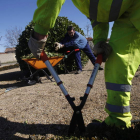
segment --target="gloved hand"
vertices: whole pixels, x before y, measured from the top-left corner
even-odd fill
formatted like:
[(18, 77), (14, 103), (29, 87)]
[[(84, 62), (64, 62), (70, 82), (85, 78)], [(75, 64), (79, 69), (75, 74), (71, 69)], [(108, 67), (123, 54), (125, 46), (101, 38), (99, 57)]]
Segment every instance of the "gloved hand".
[(33, 35), (34, 31), (31, 31), (30, 40), (29, 38), (28, 44), (29, 48), (33, 54), (37, 59), (40, 59), (40, 55), (44, 48), (47, 40), (47, 36), (45, 39), (39, 40), (39, 41), (33, 38)]
[(110, 45), (108, 43), (104, 42), (99, 42), (94, 46), (93, 50), (95, 55), (102, 54), (103, 58), (103, 62), (105, 62), (112, 51), (112, 49)]
[(57, 51), (62, 48), (63, 48), (63, 45), (57, 42), (54, 43), (55, 49), (55, 51)]

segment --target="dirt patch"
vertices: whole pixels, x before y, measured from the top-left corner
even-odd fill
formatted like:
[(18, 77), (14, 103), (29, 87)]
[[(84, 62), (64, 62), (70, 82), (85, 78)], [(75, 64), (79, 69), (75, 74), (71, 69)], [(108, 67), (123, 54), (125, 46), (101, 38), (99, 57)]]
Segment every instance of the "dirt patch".
[[(62, 92), (55, 82), (50, 82), (52, 81), (46, 79), (46, 77), (42, 77), (42, 83), (38, 83), (34, 85), (30, 86), (17, 80), (22, 73), (21, 73), (19, 68), (13, 69), (0, 72), (0, 77), (1, 81), (0, 88), (0, 139), (8, 140), (13, 139), (13, 140), (18, 139), (24, 139), (22, 140), (28, 139), (31, 135), (36, 135), (49, 137), (53, 135), (66, 135), (70, 122), (73, 112), (70, 106)], [(86, 125), (94, 119), (98, 119), (103, 120), (107, 117), (107, 113), (104, 110), (104, 106), (106, 101), (107, 95), (105, 87), (104, 78), (104, 70), (98, 72), (96, 79), (88, 97), (87, 101), (82, 111), (85, 124)], [(86, 88), (88, 82), (91, 75), (93, 68), (93, 66), (89, 61), (81, 74), (64, 74), (58, 75), (63, 82), (63, 84), (71, 97), (75, 97), (75, 103), (77, 106), (80, 102), (79, 98), (84, 95)], [(140, 71), (138, 71), (133, 79), (133, 83), (131, 95), (131, 112), (133, 116), (133, 120), (136, 120), (140, 118), (140, 111), (139, 113), (140, 107)], [(9, 87), (13, 87), (16, 86), (19, 87), (6, 92), (4, 91)], [(104, 64), (101, 65), (104, 67)]]

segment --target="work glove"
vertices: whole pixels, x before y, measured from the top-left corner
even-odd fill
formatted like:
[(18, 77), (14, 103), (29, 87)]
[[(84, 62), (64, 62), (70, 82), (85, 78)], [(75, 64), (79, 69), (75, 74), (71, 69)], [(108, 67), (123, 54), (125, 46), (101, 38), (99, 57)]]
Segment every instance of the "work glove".
[(106, 61), (108, 57), (112, 51), (112, 49), (110, 45), (108, 43), (104, 42), (99, 42), (94, 46), (93, 50), (95, 55), (102, 54), (103, 59), (102, 57), (103, 61), (103, 62), (107, 62)]
[(55, 51), (57, 51), (62, 48), (63, 48), (62, 44), (61, 44), (57, 42), (54, 43)]
[(38, 59), (40, 59), (40, 55), (44, 48), (47, 40), (47, 38), (40, 40), (39, 41), (33, 38), (33, 35), (34, 31), (32, 31), (30, 37), (30, 38), (28, 42), (29, 49), (30, 49), (34, 56)]

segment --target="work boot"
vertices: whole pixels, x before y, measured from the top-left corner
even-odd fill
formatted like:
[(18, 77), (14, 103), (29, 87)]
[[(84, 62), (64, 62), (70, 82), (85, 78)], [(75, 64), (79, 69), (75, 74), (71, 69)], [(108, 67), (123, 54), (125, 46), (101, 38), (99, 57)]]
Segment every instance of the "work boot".
[(38, 76), (34, 76), (34, 80), (38, 83), (42, 83), (41, 80), (40, 76), (36, 75)]
[(103, 69), (100, 65), (99, 70), (103, 70)]
[(32, 85), (36, 84), (36, 81), (34, 80), (28, 80), (28, 85)]
[(79, 70), (75, 72), (75, 74), (79, 74), (83, 71), (81, 70)]
[(107, 127), (108, 127), (106, 123), (103, 121), (102, 123), (97, 121), (98, 122), (93, 122), (88, 124), (87, 127), (87, 131), (90, 135), (91, 134), (96, 131), (98, 130), (105, 129)]

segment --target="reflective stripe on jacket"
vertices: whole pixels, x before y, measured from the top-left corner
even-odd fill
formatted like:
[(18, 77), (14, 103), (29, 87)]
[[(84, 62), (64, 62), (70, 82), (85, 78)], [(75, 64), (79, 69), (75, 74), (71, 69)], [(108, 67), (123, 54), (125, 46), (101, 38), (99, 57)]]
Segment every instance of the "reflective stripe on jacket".
[(109, 0), (105, 2), (103, 1), (105, 0), (90, 0), (89, 13), (89, 18), (95, 20), (97, 22), (108, 22), (117, 20), (125, 11), (129, 8), (133, 1), (131, 0)]
[(65, 47), (72, 47), (73, 45), (74, 48), (81, 49), (85, 48), (85, 47), (87, 44), (87, 40), (84, 36), (79, 33), (80, 32), (75, 31), (75, 33), (73, 37), (71, 37), (67, 34), (69, 33), (67, 33), (61, 43), (65, 45)]
[[(77, 8), (85, 15), (89, 18), (98, 22), (108, 22), (114, 20), (115, 20), (119, 17), (129, 8), (133, 1), (134, 0), (106, 0), (108, 1), (100, 0), (72, 0), (72, 1)], [(65, 0), (38, 0), (37, 3), (38, 8), (36, 10), (34, 14), (33, 20), (35, 23), (35, 31), (42, 34), (47, 34), (48, 30), (54, 26), (56, 19), (57, 18), (59, 14), (63, 4), (64, 4)]]
[(94, 27), (101, 22), (109, 22), (117, 20), (130, 6), (132, 4), (132, 0), (110, 0), (104, 3), (103, 0), (90, 0), (89, 14), (90, 14), (89, 18), (95, 21), (92, 22), (92, 27)]
[[(131, 90), (131, 85), (122, 84), (118, 84), (106, 82), (106, 88), (107, 90), (111, 90), (121, 92), (130, 92)], [(130, 112), (130, 105), (126, 106), (120, 105), (114, 105), (107, 103), (106, 104), (105, 108), (109, 110), (110, 112), (121, 113), (125, 113)], [(119, 94), (118, 96), (120, 96)]]

